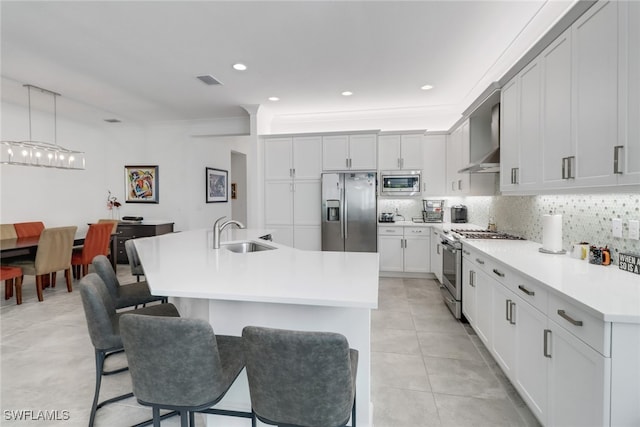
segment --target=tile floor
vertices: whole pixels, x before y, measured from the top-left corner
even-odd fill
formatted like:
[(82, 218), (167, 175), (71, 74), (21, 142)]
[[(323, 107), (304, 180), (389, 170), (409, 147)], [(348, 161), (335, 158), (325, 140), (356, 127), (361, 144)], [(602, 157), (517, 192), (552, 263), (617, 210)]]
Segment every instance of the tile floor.
[[(374, 425), (380, 427), (461, 426), (534, 426), (538, 424), (470, 328), (454, 320), (442, 303), (436, 281), (423, 279), (380, 278), (379, 309), (372, 312), (372, 398), (374, 405)], [(26, 277), (24, 286), (23, 305), (16, 307), (14, 299), (0, 302), (0, 351), (1, 363), (0, 426), (44, 426), (83, 427), (87, 424), (93, 392), (95, 371), (92, 346), (87, 333), (79, 292), (67, 293), (61, 278), (56, 289), (45, 289), (45, 302), (37, 303), (33, 278)], [(133, 398), (106, 407), (97, 412), (96, 427), (115, 427), (133, 424), (150, 418), (150, 409), (139, 406)], [(101, 396), (114, 396), (132, 388), (127, 374), (104, 378)], [(58, 420), (14, 420), (11, 414), (21, 411), (31, 411), (34, 418), (44, 409), (57, 416)], [(117, 272), (123, 283), (134, 281), (126, 267), (122, 265)], [(163, 427), (171, 427), (180, 425), (176, 416), (163, 422)], [(126, 363), (124, 358), (112, 360), (110, 366)], [(203, 425), (202, 418), (196, 417), (198, 426)]]

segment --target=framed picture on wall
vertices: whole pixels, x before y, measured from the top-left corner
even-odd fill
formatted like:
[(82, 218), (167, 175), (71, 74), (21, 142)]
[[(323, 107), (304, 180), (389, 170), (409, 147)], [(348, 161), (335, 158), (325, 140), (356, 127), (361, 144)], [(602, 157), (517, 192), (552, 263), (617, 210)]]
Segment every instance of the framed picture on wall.
[(228, 172), (229, 171), (206, 167), (206, 203), (227, 202), (228, 200)]
[(159, 203), (159, 182), (158, 178), (159, 166), (157, 165), (149, 166), (129, 165), (125, 167), (125, 203)]

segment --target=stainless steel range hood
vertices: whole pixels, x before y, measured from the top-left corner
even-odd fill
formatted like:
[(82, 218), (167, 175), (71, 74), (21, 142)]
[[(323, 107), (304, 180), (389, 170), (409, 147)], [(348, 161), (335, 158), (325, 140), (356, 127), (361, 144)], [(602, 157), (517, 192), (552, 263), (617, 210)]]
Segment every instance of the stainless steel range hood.
[[(490, 118), (486, 118), (478, 117), (477, 120), (490, 121), (490, 136), (488, 139), (490, 142), (490, 148), (477, 160), (457, 172), (462, 173), (500, 173), (500, 123), (499, 119), (500, 115), (500, 104), (496, 104), (491, 107)], [(472, 131), (470, 144), (474, 144), (476, 142), (473, 138), (473, 131)], [(470, 120), (474, 120), (473, 116)]]

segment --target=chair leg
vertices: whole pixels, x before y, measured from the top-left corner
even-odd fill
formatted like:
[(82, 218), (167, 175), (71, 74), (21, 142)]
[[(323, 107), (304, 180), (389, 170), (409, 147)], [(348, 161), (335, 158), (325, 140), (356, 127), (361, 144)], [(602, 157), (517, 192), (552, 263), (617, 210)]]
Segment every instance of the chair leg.
[(21, 306), (22, 302), (22, 290), (23, 276), (20, 276), (15, 278), (15, 288), (16, 304)]
[(68, 292), (72, 292), (72, 288), (71, 269), (69, 268), (68, 267), (65, 271), (65, 276), (67, 287)]
[(44, 275), (37, 275), (36, 278), (36, 287), (38, 300), (41, 302), (43, 301), (43, 290), (42, 292)]
[(13, 291), (14, 279), (9, 279), (5, 280), (5, 300), (6, 300), (10, 299), (13, 295)]
[(101, 384), (102, 372), (104, 366), (105, 354), (104, 352), (97, 350), (95, 352), (96, 374), (94, 397), (91, 410), (89, 423), (89, 427), (93, 427), (95, 419), (97, 408), (100, 388)]
[(50, 283), (52, 288), (55, 288), (56, 284), (57, 272), (52, 272), (51, 275), (51, 279)]
[(189, 421), (188, 416), (189, 418), (189, 412), (185, 410), (184, 411), (180, 411), (181, 425), (181, 427), (189, 427)]
[(154, 406), (152, 409), (153, 417), (153, 426), (156, 427), (160, 427), (160, 411), (159, 407)]

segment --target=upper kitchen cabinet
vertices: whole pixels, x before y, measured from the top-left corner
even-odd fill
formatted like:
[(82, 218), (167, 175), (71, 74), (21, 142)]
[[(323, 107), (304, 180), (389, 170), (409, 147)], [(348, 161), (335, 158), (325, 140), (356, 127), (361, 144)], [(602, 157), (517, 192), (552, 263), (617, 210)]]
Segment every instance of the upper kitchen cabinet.
[(423, 155), (422, 181), (423, 187), (423, 197), (442, 196), (446, 194), (446, 163), (443, 161), (446, 157), (446, 137), (444, 134), (440, 135), (435, 134), (424, 136)]
[(534, 61), (506, 85), (501, 94), (501, 127), (500, 188), (502, 192), (534, 190), (539, 187), (540, 176), (541, 150), (539, 150), (541, 113), (541, 76), (540, 65), (538, 61)]
[(423, 167), (422, 161), (423, 143), (424, 132), (419, 134), (382, 134), (378, 136), (378, 144), (379, 170), (421, 170)]
[(350, 135), (328, 135), (322, 137), (322, 160), (323, 170), (377, 170), (377, 134), (352, 134)]
[(320, 179), (322, 171), (322, 136), (296, 136), (295, 137), (273, 138), (265, 139), (265, 180), (315, 179)]
[(620, 68), (621, 76), (619, 94), (621, 102), (621, 128), (623, 132), (620, 143), (621, 147), (616, 147), (617, 164), (613, 165), (618, 177), (619, 184), (640, 184), (640, 2), (622, 2), (618, 4), (620, 20), (621, 34), (621, 64)]
[(467, 120), (462, 125), (458, 127), (449, 135), (446, 148), (446, 182), (447, 186), (446, 190), (448, 195), (463, 195), (466, 189), (465, 184), (469, 181), (463, 183), (464, 176), (457, 172), (469, 161), (463, 163), (463, 145), (469, 145), (469, 125)]

